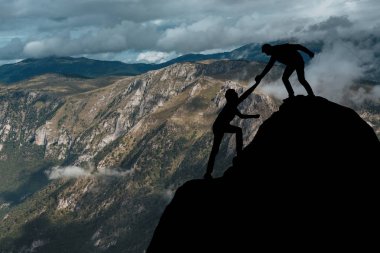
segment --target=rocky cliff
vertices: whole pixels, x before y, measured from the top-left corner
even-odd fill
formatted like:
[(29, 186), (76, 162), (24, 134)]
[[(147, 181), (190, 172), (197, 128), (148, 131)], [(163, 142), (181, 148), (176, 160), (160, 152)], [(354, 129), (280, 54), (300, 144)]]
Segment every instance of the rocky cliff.
[(220, 178), (212, 180), (194, 180), (188, 182), (178, 189), (172, 201), (167, 207), (161, 218), (147, 252), (243, 252), (259, 250), (293, 250), (297, 251), (335, 249), (350, 249), (363, 250), (373, 248), (377, 240), (374, 231), (378, 224), (375, 220), (379, 209), (375, 201), (378, 190), (378, 169), (376, 165), (380, 151), (380, 143), (372, 128), (352, 110), (319, 97), (308, 97), (299, 96), (281, 105), (279, 109), (261, 125), (254, 139), (234, 161), (234, 165)]

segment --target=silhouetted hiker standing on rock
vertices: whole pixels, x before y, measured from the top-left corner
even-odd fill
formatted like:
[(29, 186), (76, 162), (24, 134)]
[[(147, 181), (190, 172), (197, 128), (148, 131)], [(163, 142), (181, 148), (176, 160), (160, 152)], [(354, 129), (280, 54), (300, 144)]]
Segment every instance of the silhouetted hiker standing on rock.
[(315, 96), (310, 85), (305, 79), (304, 68), (304, 63), (303, 59), (298, 50), (302, 51), (308, 54), (310, 58), (314, 58), (314, 53), (305, 47), (301, 45), (297, 44), (284, 44), (280, 45), (272, 46), (268, 44), (264, 44), (261, 51), (270, 56), (271, 56), (270, 60), (260, 75), (257, 75), (255, 79), (258, 84), (264, 76), (268, 73), (273, 66), (276, 61), (277, 61), (286, 65), (282, 78), (282, 80), (286, 88), (290, 98), (294, 97), (294, 92), (289, 81), (289, 78), (294, 71), (295, 70), (297, 74), (299, 82), (303, 85), (307, 92), (311, 96)]
[(238, 156), (242, 150), (243, 146), (243, 142), (242, 129), (239, 127), (231, 125), (230, 123), (236, 115), (243, 119), (250, 118), (258, 118), (261, 116), (259, 114), (255, 115), (247, 115), (241, 114), (237, 107), (240, 103), (246, 99), (253, 91), (257, 87), (258, 83), (256, 83), (239, 97), (234, 89), (228, 89), (225, 94), (226, 99), (227, 103), (221, 111), (217, 117), (213, 125), (213, 129), (214, 137), (212, 150), (209, 159), (206, 173), (204, 176), (205, 179), (211, 179), (216, 155), (217, 155), (224, 133), (236, 133), (236, 147)]

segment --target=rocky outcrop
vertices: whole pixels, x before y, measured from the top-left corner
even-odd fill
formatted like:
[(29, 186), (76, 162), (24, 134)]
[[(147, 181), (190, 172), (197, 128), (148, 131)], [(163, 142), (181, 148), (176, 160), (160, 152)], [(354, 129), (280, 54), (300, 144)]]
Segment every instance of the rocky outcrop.
[(258, 250), (294, 250), (299, 251), (332, 248), (361, 250), (374, 247), (377, 240), (372, 230), (379, 224), (375, 222), (379, 209), (375, 201), (378, 190), (378, 169), (376, 165), (380, 151), (380, 143), (372, 128), (352, 110), (319, 97), (308, 97), (298, 96), (282, 104), (279, 110), (263, 123), (252, 142), (245, 148), (241, 156), (235, 158), (233, 166), (227, 170), (223, 177), (212, 180), (196, 180), (188, 182), (178, 189), (172, 201), (167, 207), (161, 218), (147, 252), (248, 252)]
[(44, 124), (50, 124), (46, 121), (55, 114), (56, 110), (63, 104), (63, 99), (53, 94), (48, 94), (44, 92), (39, 92), (24, 90), (26, 91), (8, 91), (2, 92), (0, 91), (0, 143), (14, 143), (18, 142), (25, 143), (36, 142), (37, 145), (45, 145), (46, 130), (38, 131), (37, 128)]

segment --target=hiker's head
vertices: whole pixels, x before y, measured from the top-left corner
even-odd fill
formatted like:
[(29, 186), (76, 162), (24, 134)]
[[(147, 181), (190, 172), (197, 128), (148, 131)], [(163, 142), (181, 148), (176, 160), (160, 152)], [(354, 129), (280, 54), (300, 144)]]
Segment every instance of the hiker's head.
[(236, 102), (238, 99), (238, 95), (234, 89), (228, 89), (225, 94), (225, 99), (226, 97), (227, 102)]
[(268, 55), (271, 55), (272, 53), (272, 46), (269, 44), (264, 44), (262, 47), (262, 52)]

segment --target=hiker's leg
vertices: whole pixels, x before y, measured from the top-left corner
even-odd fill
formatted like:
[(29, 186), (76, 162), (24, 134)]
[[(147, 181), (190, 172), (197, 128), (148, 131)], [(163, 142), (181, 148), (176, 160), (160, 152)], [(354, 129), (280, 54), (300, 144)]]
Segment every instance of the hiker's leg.
[(206, 175), (210, 175), (211, 176), (213, 169), (216, 156), (219, 150), (219, 147), (221, 143), (224, 133), (222, 132), (214, 132), (214, 137), (213, 144), (209, 159), (207, 167), (207, 170)]
[(294, 71), (295, 69), (293, 67), (287, 66), (286, 67), (282, 76), (282, 80), (284, 84), (289, 95), (289, 97), (294, 97), (294, 90), (293, 90), (289, 81), (289, 79), (291, 75)]
[(237, 155), (240, 155), (241, 152), (243, 147), (243, 138), (242, 129), (240, 127), (229, 125), (225, 132), (231, 133), (235, 133), (236, 135), (236, 147)]
[(313, 90), (312, 89), (309, 83), (306, 81), (304, 71), (304, 66), (300, 66), (296, 68), (296, 72), (298, 77), (299, 82), (300, 82), (307, 92), (309, 96), (314, 96)]

